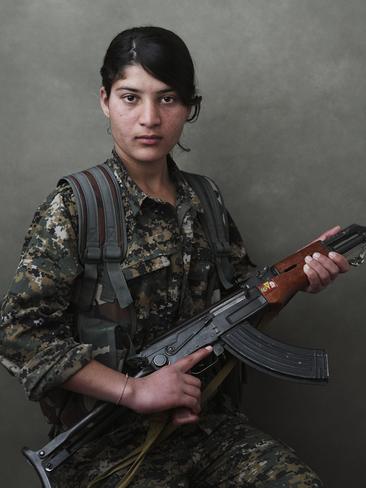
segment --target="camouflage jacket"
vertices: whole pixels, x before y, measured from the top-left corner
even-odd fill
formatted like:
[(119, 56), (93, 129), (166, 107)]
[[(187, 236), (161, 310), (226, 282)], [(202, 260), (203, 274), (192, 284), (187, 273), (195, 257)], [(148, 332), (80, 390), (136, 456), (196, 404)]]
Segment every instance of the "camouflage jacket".
[[(76, 281), (83, 271), (78, 258), (77, 237), (78, 225), (75, 201), (71, 189), (65, 184), (52, 192), (36, 211), (33, 221), (26, 235), (19, 265), (12, 283), (2, 305), (0, 335), (0, 363), (21, 381), (29, 398), (38, 401), (49, 392), (58, 387), (91, 360), (91, 345), (79, 343), (70, 306)], [(128, 242), (126, 258), (121, 266), (129, 285), (137, 316), (137, 331), (134, 341), (138, 347), (171, 328), (179, 321), (199, 312), (208, 305), (207, 286), (210, 277), (215, 272), (211, 252), (198, 217), (202, 210), (199, 200), (173, 161), (169, 162), (169, 170), (177, 191), (177, 203), (175, 207), (156, 198), (152, 198), (141, 191), (130, 177), (115, 152), (107, 162), (120, 183), (125, 214)], [(238, 276), (246, 273), (250, 263), (237, 228), (230, 217), (231, 260)]]

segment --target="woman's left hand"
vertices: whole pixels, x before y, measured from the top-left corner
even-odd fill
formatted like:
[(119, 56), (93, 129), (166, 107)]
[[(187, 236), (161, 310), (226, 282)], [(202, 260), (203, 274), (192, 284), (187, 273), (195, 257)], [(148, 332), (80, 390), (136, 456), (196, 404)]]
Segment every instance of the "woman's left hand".
[[(345, 257), (340, 254), (333, 252), (331, 252), (326, 256), (319, 253), (315, 253), (311, 256), (307, 256), (305, 259), (304, 272), (307, 276), (309, 283), (308, 287), (304, 291), (311, 293), (317, 293), (327, 286), (341, 273), (347, 272), (349, 270), (350, 266)], [(324, 240), (336, 234), (341, 230), (340, 226), (335, 226), (322, 234), (315, 240)]]

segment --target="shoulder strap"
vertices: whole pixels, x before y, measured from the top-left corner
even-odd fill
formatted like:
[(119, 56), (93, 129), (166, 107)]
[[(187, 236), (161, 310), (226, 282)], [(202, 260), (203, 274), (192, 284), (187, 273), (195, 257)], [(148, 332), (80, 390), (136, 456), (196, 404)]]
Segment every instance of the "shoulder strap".
[(105, 163), (89, 169), (62, 178), (59, 183), (67, 182), (71, 187), (75, 196), (79, 220), (78, 248), (80, 261), (84, 266), (80, 297), (80, 310), (89, 310), (95, 297), (99, 274), (102, 272), (102, 289), (101, 298), (107, 302), (113, 302), (116, 298), (120, 307), (125, 308), (133, 302), (124, 276), (119, 265), (125, 256), (127, 248), (127, 241), (123, 206), (119, 186), (110, 168)]
[(229, 259), (230, 254), (229, 229), (227, 213), (221, 193), (215, 183), (209, 177), (191, 173), (183, 172), (187, 180), (199, 198), (204, 211), (204, 218), (202, 223), (211, 248), (213, 252), (217, 271), (220, 280), (224, 288), (229, 290), (233, 285), (233, 269)]

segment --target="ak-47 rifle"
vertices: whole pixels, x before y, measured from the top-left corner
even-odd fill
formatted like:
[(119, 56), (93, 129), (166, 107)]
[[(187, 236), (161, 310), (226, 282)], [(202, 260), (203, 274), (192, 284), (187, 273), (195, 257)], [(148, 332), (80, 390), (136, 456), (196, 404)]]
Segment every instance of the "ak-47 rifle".
[[(363, 263), (366, 253), (366, 228), (353, 224), (325, 241), (316, 241), (272, 266), (267, 266), (251, 275), (239, 285), (237, 290), (229, 296), (198, 315), (176, 327), (138, 353), (128, 359), (128, 363), (138, 372), (134, 377), (142, 377), (166, 365), (171, 364), (205, 346), (212, 345), (216, 356), (220, 356), (226, 350), (247, 364), (272, 375), (294, 380), (316, 383), (323, 383), (328, 380), (329, 374), (327, 353), (323, 350), (297, 347), (282, 343), (264, 334), (255, 328), (264, 315), (277, 313), (299, 291), (305, 288), (308, 282), (303, 270), (304, 258), (316, 252), (326, 255), (331, 251), (343, 254), (362, 248), (357, 256), (349, 259), (350, 265), (357, 266)], [(48, 476), (62, 463), (87, 442), (98, 435), (120, 415), (123, 409), (110, 404), (100, 404), (83, 419), (68, 430), (58, 435), (41, 449), (34, 451), (23, 447), (23, 453), (36, 470), (45, 488), (52, 488)]]

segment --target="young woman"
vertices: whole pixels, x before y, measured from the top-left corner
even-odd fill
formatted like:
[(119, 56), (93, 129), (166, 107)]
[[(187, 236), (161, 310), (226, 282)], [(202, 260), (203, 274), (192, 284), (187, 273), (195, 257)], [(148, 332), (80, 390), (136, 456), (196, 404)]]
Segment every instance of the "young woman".
[[(251, 426), (246, 417), (230, 407), (220, 393), (205, 411), (201, 411), (201, 380), (189, 373), (192, 367), (211, 354), (211, 348), (203, 349), (144, 378), (131, 378), (94, 360), (91, 345), (80, 342), (75, 325), (72, 301), (76, 282), (83, 272), (78, 253), (78, 218), (74, 195), (70, 187), (64, 183), (56, 189), (38, 209), (27, 235), (16, 275), (3, 304), (0, 349), (2, 364), (22, 382), (30, 399), (42, 401), (43, 409), (52, 411), (53, 421), (63, 427), (72, 422), (77, 402), (83, 395), (126, 407), (121, 420), (100, 437), (81, 450), (54, 474), (54, 485), (62, 487), (87, 487), (88, 483), (143, 442), (148, 424), (147, 414), (170, 411), (173, 423), (182, 426), (168, 439), (151, 450), (130, 485), (136, 487), (210, 486), (317, 487), (323, 486), (317, 476), (287, 447)], [(128, 250), (121, 267), (131, 293), (137, 320), (137, 330), (133, 340), (137, 349), (168, 330), (178, 322), (203, 310), (220, 291), (210, 247), (199, 217), (202, 212), (200, 201), (170, 156), (170, 152), (179, 141), (185, 123), (198, 117), (201, 100), (196, 91), (193, 64), (188, 49), (182, 40), (172, 32), (158, 27), (142, 27), (127, 30), (116, 36), (107, 50), (101, 70), (102, 80), (100, 99), (102, 110), (109, 120), (114, 149), (107, 163), (119, 182), (126, 219)], [(332, 253), (328, 256), (307, 256), (304, 270), (309, 280), (308, 292), (317, 292), (349, 267), (343, 256)], [(231, 248), (230, 257), (237, 278), (244, 277), (248, 271), (250, 263), (238, 231), (229, 216)], [(100, 483), (104, 487), (117, 487), (124, 474), (121, 470)], [(104, 305), (97, 291), (94, 302)], [(321, 237), (336, 233), (337, 227)]]

